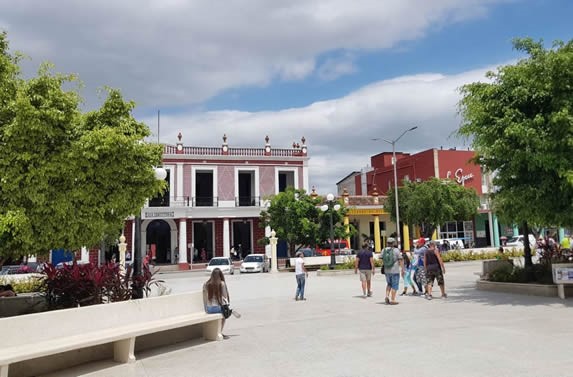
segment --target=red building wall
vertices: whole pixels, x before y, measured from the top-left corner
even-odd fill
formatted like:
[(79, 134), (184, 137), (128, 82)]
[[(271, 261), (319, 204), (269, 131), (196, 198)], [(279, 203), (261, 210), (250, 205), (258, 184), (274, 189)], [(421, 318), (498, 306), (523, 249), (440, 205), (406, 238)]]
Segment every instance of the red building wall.
[(454, 180), (466, 187), (470, 187), (475, 189), (478, 195), (482, 195), (482, 179), (480, 166), (470, 161), (476, 154), (472, 151), (448, 150), (438, 150), (439, 172), (439, 178), (449, 178)]
[[(469, 161), (476, 155), (473, 151), (449, 150), (430, 149), (413, 155), (406, 155), (402, 154), (397, 163), (397, 174), (399, 183), (403, 181), (406, 176), (412, 181), (420, 180), (425, 181), (432, 177), (445, 178), (456, 180), (460, 185), (463, 180), (464, 186), (474, 188), (478, 194), (482, 194), (481, 177), (481, 171), (480, 166)], [(377, 186), (378, 192), (383, 195), (387, 193), (389, 189), (392, 189), (394, 180), (390, 154), (390, 159), (382, 157), (387, 157), (389, 153), (385, 153), (372, 157), (371, 162), (374, 170), (368, 173), (368, 193), (371, 194), (374, 182)], [(357, 188), (360, 181), (357, 177)]]
[(258, 218), (253, 218), (253, 247), (254, 253), (264, 253), (265, 251), (265, 247), (258, 244), (259, 240), (265, 237), (265, 230), (264, 228), (260, 228), (259, 223), (260, 225), (260, 219)]

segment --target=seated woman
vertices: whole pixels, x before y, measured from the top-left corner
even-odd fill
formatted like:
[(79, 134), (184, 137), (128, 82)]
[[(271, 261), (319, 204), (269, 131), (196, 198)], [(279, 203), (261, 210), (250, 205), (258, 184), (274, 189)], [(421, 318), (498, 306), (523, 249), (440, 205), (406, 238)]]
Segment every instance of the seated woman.
[(0, 297), (12, 297), (16, 296), (16, 294), (13, 288), (10, 284), (6, 285), (0, 285)]
[[(203, 285), (203, 299), (206, 313), (211, 314), (222, 313), (222, 310), (221, 306), (225, 304), (230, 304), (230, 298), (224, 276), (222, 272), (219, 268), (216, 268), (212, 271), (210, 279)], [(235, 310), (230, 311), (235, 317), (240, 318), (240, 314)], [(222, 321), (221, 332), (225, 323), (225, 317)], [(224, 339), (229, 339), (228, 335), (221, 334)]]

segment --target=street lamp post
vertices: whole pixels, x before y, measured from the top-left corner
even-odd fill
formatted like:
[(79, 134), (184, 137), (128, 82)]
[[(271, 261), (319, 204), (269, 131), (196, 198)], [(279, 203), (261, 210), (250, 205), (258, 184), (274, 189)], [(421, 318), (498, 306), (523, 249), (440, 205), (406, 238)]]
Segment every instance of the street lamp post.
[(336, 264), (334, 249), (334, 240), (333, 217), (333, 211), (339, 211), (341, 207), (340, 204), (335, 204), (334, 197), (333, 193), (329, 193), (326, 197), (327, 203), (320, 207), (323, 212), (329, 211), (330, 224), (330, 244), (331, 258), (330, 269), (334, 269)]
[[(134, 238), (133, 255), (134, 260), (133, 263), (133, 280), (138, 282), (134, 286), (132, 293), (132, 299), (138, 299), (143, 298), (143, 288), (138, 280), (142, 275), (142, 261), (141, 238), (141, 213), (138, 213), (134, 220), (135, 228), (134, 230), (135, 234)], [(164, 180), (167, 176), (167, 171), (161, 167), (156, 167), (155, 170), (155, 178), (158, 180)]]
[(406, 130), (397, 138), (393, 140), (388, 140), (383, 138), (377, 139), (372, 140), (381, 140), (386, 142), (392, 145), (392, 156), (394, 180), (395, 202), (396, 219), (397, 235), (397, 239), (398, 245), (401, 249), (401, 231), (400, 227), (399, 206), (398, 191), (397, 168), (397, 162), (396, 158), (395, 145), (407, 132), (412, 131), (418, 128), (417, 125)]

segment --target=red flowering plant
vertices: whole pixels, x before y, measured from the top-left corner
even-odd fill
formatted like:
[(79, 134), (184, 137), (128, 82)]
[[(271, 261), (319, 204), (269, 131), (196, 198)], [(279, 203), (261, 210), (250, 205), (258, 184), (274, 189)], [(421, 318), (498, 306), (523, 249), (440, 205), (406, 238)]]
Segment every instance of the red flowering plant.
[(61, 268), (46, 263), (43, 273), (44, 277), (40, 290), (46, 298), (50, 310), (68, 308), (129, 300), (132, 298), (134, 287), (141, 286), (146, 295), (150, 293), (152, 285), (157, 285), (164, 282), (156, 279), (147, 266), (144, 267), (142, 275), (131, 279), (130, 268), (126, 273), (122, 273), (118, 264), (114, 263), (109, 263), (98, 266), (91, 264), (79, 264), (75, 261), (71, 264), (64, 264)]

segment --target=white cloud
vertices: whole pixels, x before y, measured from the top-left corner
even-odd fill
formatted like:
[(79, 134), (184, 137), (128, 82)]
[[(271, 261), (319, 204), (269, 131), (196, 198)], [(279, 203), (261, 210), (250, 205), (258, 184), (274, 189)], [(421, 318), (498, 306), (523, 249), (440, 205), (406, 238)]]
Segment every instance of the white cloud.
[[(221, 144), (223, 134), (227, 134), (229, 146), (264, 147), (264, 137), (269, 134), (271, 146), (285, 148), (305, 137), (309, 148), (311, 185), (316, 185), (319, 192), (334, 191), (336, 182), (351, 172), (369, 164), (371, 155), (392, 150), (388, 144), (370, 140), (377, 137), (392, 139), (398, 136), (405, 129), (414, 125), (420, 127), (399, 141), (396, 149), (406, 152), (415, 152), (432, 148), (462, 146), (463, 141), (449, 136), (458, 128), (457, 105), (460, 98), (458, 90), (463, 84), (483, 80), (488, 67), (455, 75), (429, 74), (401, 77), (371, 84), (342, 98), (314, 103), (308, 106), (277, 111), (248, 112), (234, 111), (221, 111), (161, 116), (161, 141), (174, 144), (176, 136), (181, 130), (185, 145), (202, 146), (217, 146)], [(146, 120), (153, 130), (157, 118), (151, 117)]]
[(328, 80), (326, 81), (334, 80), (341, 76), (351, 74), (357, 71), (354, 61), (354, 57), (350, 54), (343, 54), (345, 55), (335, 58), (328, 58), (318, 69), (318, 77), (323, 80)]
[(2, 0), (0, 4), (0, 24), (7, 29), (12, 46), (32, 57), (35, 67), (42, 60), (53, 61), (59, 71), (79, 74), (86, 85), (84, 93), (89, 103), (93, 103), (96, 88), (106, 85), (122, 89), (126, 97), (134, 100), (141, 106), (164, 107), (199, 103), (227, 89), (248, 86), (263, 86), (274, 80), (299, 80), (315, 73), (326, 79), (351, 72), (354, 68), (351, 62), (327, 62), (317, 70), (315, 63), (318, 57), (333, 51), (359, 51), (390, 48), (403, 41), (421, 38), (432, 28), (453, 22), (483, 16), (491, 4), (505, 0), (363, 0), (358, 3), (346, 0), (291, 0), (286, 2), (262, 0), (241, 0), (222, 2), (206, 0), (184, 1), (101, 0), (92, 1), (59, 0), (43, 1)]

